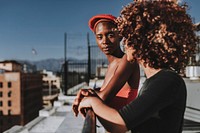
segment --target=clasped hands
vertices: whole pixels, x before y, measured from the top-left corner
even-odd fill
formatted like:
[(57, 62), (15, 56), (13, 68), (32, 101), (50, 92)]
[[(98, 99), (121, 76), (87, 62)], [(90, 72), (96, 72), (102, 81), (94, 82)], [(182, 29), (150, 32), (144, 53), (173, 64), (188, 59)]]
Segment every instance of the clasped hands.
[(79, 112), (85, 117), (87, 112), (87, 108), (88, 109), (92, 107), (91, 105), (91, 101), (92, 97), (96, 97), (99, 98), (99, 97), (96, 92), (92, 89), (81, 89), (77, 94), (77, 95), (73, 103), (72, 108), (73, 111), (75, 116), (78, 116)]

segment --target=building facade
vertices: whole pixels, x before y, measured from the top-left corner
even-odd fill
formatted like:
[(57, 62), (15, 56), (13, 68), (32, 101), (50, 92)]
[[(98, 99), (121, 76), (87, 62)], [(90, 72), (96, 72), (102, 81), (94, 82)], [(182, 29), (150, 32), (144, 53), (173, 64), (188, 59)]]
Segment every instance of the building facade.
[(43, 79), (43, 107), (49, 106), (53, 106), (52, 105), (55, 100), (57, 100), (57, 98), (61, 90), (61, 85), (60, 87), (61, 79), (61, 78), (57, 76), (51, 71), (44, 70), (42, 71), (41, 72), (42, 76), (43, 75), (42, 81)]
[(0, 69), (7, 71), (17, 72), (21, 72), (22, 70), (22, 65), (16, 61), (14, 60), (7, 60), (5, 61), (1, 61), (0, 64)]
[[(3, 68), (1, 67), (0, 80), (0, 128), (0, 132), (2, 132), (10, 128), (15, 125), (24, 125), (38, 116), (39, 112), (39, 111), (42, 107), (42, 76), (41, 74), (33, 73), (23, 73), (19, 63), (13, 62), (0, 62), (0, 66), (1, 66), (5, 66)], [(10, 69), (7, 68), (12, 68)]]

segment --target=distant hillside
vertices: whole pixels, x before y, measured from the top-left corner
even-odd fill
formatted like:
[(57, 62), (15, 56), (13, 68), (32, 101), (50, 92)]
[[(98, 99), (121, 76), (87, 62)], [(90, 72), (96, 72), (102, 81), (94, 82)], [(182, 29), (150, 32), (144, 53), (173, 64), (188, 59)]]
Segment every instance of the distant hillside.
[[(63, 58), (59, 59), (48, 59), (37, 61), (29, 61), (25, 60), (27, 61), (21, 60), (19, 60), (17, 61), (23, 64), (24, 63), (34, 65), (36, 66), (38, 71), (41, 70), (45, 69), (50, 71), (57, 72), (61, 71), (62, 64), (64, 63), (64, 59)], [(71, 59), (69, 60), (73, 60), (75, 59)]]
[[(27, 61), (17, 60), (17, 61), (23, 64), (28, 64), (35, 65), (38, 71), (41, 70), (45, 69), (49, 71), (58, 72), (62, 71), (61, 70), (62, 64), (64, 63), (64, 59), (62, 58), (60, 59), (48, 59), (37, 61), (29, 61), (25, 60)], [(105, 59), (91, 59), (91, 69), (92, 73), (95, 73), (96, 71), (96, 66), (99, 65), (104, 65), (108, 64), (108, 61)], [(87, 63), (87, 59), (80, 60), (72, 58), (68, 59), (68, 62), (71, 63)]]
[(45, 60), (35, 61), (31, 62), (31, 64), (36, 65), (38, 71), (39, 70), (43, 70), (44, 69), (55, 72), (61, 71), (62, 63), (63, 65), (64, 61), (63, 59), (47, 59)]

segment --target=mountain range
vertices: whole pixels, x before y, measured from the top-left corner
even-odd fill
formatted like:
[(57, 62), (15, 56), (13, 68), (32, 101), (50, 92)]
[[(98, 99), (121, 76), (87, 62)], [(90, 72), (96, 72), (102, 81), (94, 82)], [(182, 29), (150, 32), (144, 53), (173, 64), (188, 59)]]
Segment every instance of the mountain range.
[[(61, 69), (64, 62), (64, 59), (62, 58), (58, 59), (47, 59), (36, 61), (20, 60), (15, 60), (22, 64), (26, 64), (30, 66), (36, 66), (37, 70), (37, 71), (44, 70), (44, 69), (48, 71), (59, 72), (61, 72)], [(103, 58), (105, 59), (91, 59), (91, 70), (94, 74), (96, 71), (96, 67), (100, 65), (107, 65), (108, 63), (107, 59)], [(82, 60), (75, 58), (70, 58), (66, 61), (68, 61), (68, 63), (73, 64), (78, 64), (76, 65), (71, 66), (75, 68), (78, 67), (85, 67), (84, 63), (85, 64), (87, 64), (88, 60), (86, 59), (82, 59)]]
[[(49, 71), (58, 72), (62, 71), (61, 70), (61, 68), (64, 62), (64, 59), (62, 58), (58, 59), (54, 59), (50, 58), (52, 59), (46, 59), (37, 61), (21, 60), (17, 60), (18, 62), (22, 64), (26, 64), (36, 66), (37, 70), (39, 71), (45, 69)], [(70, 58), (72, 59), (68, 59), (68, 61), (77, 61), (77, 59), (76, 59)]]

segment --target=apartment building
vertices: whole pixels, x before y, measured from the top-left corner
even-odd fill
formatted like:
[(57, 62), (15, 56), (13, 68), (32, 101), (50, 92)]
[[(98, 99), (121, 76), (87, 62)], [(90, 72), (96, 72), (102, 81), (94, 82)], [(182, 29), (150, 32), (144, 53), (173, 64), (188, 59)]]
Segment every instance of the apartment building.
[(43, 107), (48, 106), (52, 106), (53, 103), (56, 99), (57, 101), (58, 94), (59, 94), (61, 90), (60, 86), (61, 80), (61, 78), (57, 76), (51, 71), (44, 70), (42, 71), (41, 72), (42, 76), (43, 75), (42, 81), (43, 79)]
[(0, 62), (0, 70), (1, 68), (0, 75), (0, 132), (2, 132), (10, 128), (15, 125), (24, 125), (32, 120), (38, 116), (39, 112), (39, 111), (42, 107), (42, 76), (41, 74), (33, 73), (23, 73), (22, 70), (21, 64), (15, 61), (7, 61), (3, 62)]

